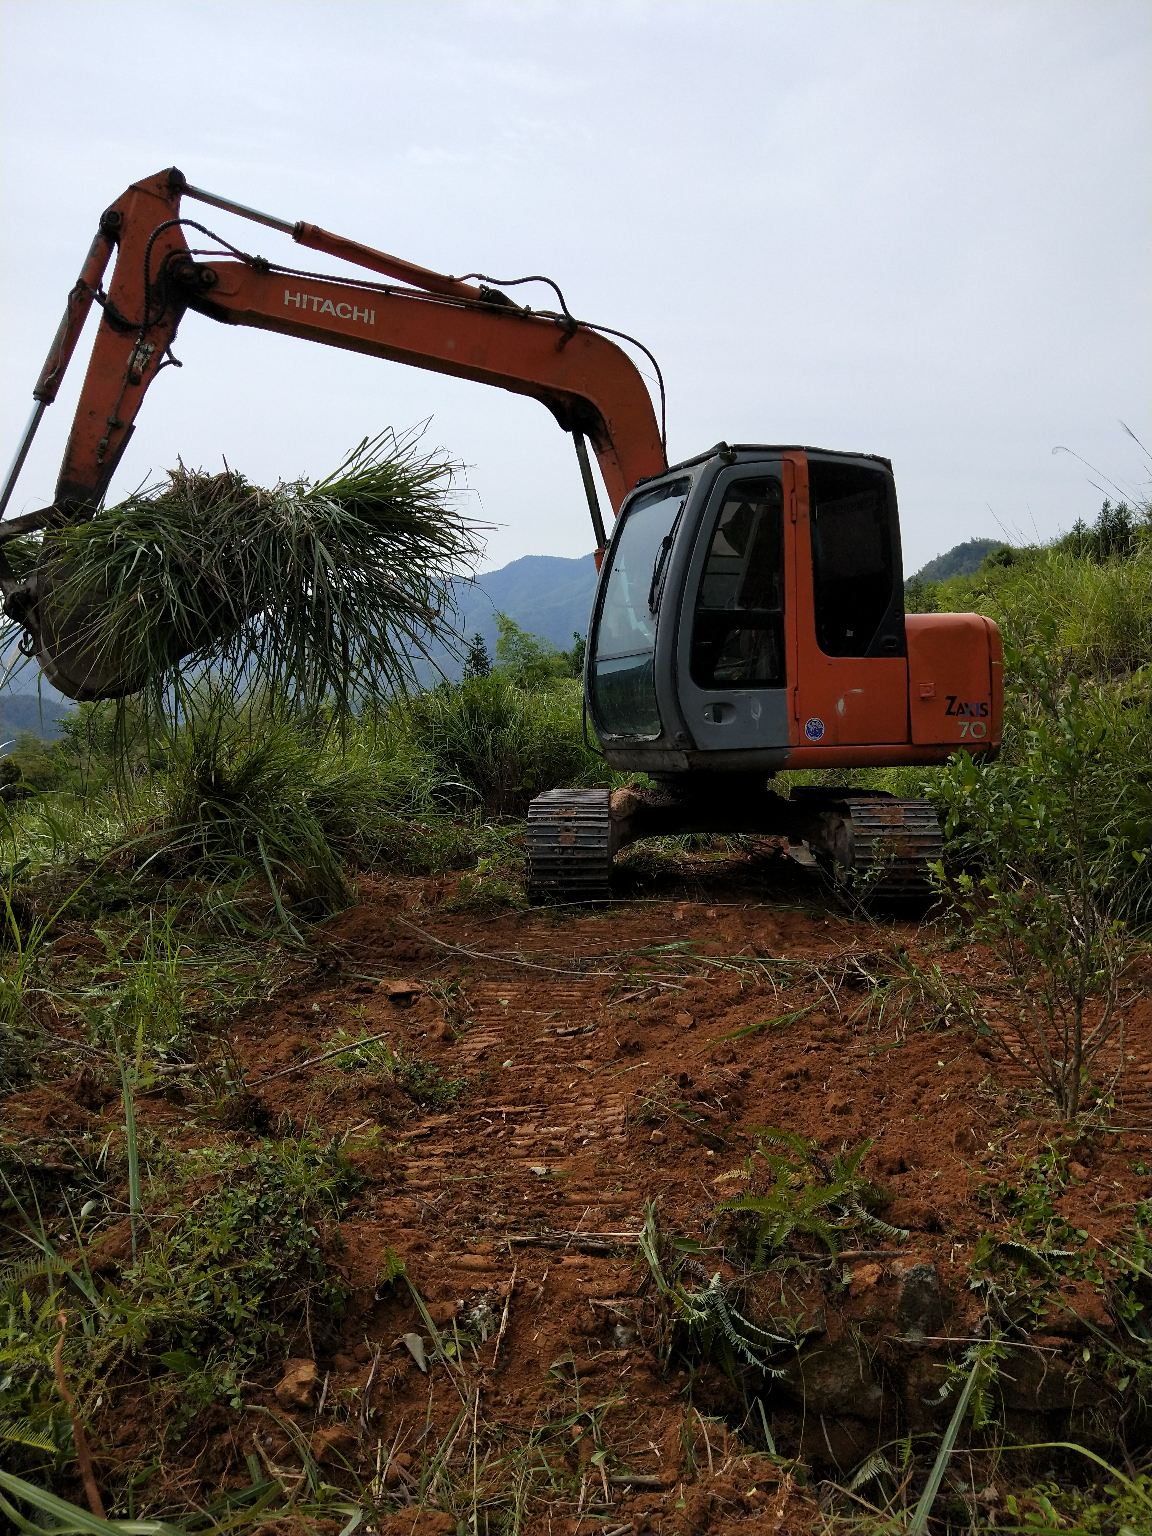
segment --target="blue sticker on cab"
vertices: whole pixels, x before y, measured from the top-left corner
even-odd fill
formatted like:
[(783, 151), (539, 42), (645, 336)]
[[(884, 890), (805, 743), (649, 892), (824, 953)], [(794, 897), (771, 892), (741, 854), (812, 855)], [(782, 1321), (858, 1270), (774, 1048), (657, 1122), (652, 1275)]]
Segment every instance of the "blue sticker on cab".
[(813, 742), (821, 740), (824, 734), (825, 728), (824, 723), (821, 719), (813, 717), (807, 720), (804, 727), (804, 731), (807, 738)]

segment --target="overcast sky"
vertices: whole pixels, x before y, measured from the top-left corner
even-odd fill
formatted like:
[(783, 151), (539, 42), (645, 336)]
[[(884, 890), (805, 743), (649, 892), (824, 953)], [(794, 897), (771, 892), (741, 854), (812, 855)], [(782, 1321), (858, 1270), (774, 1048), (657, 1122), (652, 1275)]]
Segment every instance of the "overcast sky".
[[(575, 314), (639, 335), (660, 359), (669, 389), (669, 456), (682, 459), (720, 440), (794, 442), (885, 454), (895, 462), (908, 571), (968, 536), (1048, 537), (1100, 507), (1095, 475), (1055, 445), (1067, 445), (1124, 488), (1147, 490), (1147, 463), (1118, 423), (1150, 440), (1150, 18), (1146, 0), (897, 0), (745, 0), (741, 3), (342, 3), (2, 0), (1, 450), (6, 465), (31, 405), (30, 392), (100, 213), (131, 181), (177, 164), (192, 182), (292, 220), (305, 219), (439, 270), (555, 276)], [(149, 395), (114, 491), (177, 462), (216, 468), (222, 457), (257, 481), (327, 473), (363, 435), (431, 419), (428, 438), (467, 463), (478, 510), (499, 526), (488, 547), (493, 566), (532, 552), (579, 556), (593, 545), (571, 442), (539, 404), (497, 390), (188, 315), (175, 348), (185, 368), (166, 371)], [(88, 350), (83, 341), (62, 397), (50, 411), (9, 512), (29, 510), (49, 500)], [(190, 203), (185, 209), (246, 248), (289, 263), (299, 258), (291, 240)]]

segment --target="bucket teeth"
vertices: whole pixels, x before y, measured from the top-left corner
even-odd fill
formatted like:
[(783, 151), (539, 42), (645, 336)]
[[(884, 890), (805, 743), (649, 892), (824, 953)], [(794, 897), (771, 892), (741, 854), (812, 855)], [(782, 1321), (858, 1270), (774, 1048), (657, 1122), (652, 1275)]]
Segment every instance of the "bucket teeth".
[(555, 789), (536, 797), (529, 805), (527, 833), (528, 899), (533, 905), (607, 902), (610, 898), (611, 850), (610, 794), (606, 789)]

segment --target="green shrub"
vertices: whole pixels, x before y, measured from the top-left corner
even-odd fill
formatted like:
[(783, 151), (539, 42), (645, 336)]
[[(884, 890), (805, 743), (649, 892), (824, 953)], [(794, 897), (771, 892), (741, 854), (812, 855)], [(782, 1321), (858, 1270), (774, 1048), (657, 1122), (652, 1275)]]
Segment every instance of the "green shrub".
[[(10, 1405), (48, 1430), (62, 1418), (54, 1404), (51, 1352), (60, 1334), (59, 1312), (69, 1311), (64, 1360), (81, 1404), (97, 1403), (126, 1356), (145, 1368), (144, 1387), (157, 1393), (156, 1403), (183, 1401), (174, 1429), (204, 1404), (221, 1398), (239, 1409), (247, 1377), (293, 1352), (311, 1351), (310, 1336), (330, 1325), (347, 1295), (346, 1284), (328, 1259), (349, 1197), (362, 1181), (337, 1143), (321, 1146), (305, 1138), (298, 1141), (263, 1142), (252, 1148), (205, 1149), (185, 1156), (180, 1182), (154, 1192), (155, 1217), (142, 1235), (136, 1255), (116, 1278), (94, 1283), (83, 1252), (71, 1271), (41, 1233), (41, 1256), (6, 1274), (0, 1293), (0, 1366), (13, 1388)], [(73, 1287), (60, 1289), (61, 1273), (73, 1275)]]
[(493, 668), (486, 641), (482, 635), (475, 634), (468, 646), (464, 660), (463, 677), (468, 678), (488, 676)]
[(1124, 684), (1084, 682), (1074, 673), (1063, 677), (1060, 652), (1039, 642), (1028, 650), (1009, 643), (1005, 653), (1012, 680), (1013, 721), (1002, 759), (981, 764), (961, 752), (935, 777), (936, 794), (946, 811), (951, 857), (965, 866), (951, 886), (972, 939), (984, 943), (1006, 968), (1011, 991), (1001, 1016), (988, 1022), (1007, 1050), (1047, 1089), (1066, 1119), (1077, 1114), (1094, 1058), (1124, 1026), (1117, 999), (1119, 979), (1133, 950), (1124, 926), (1152, 917), (1152, 888), (1147, 850), (1152, 831), (1148, 789), (1152, 786), (1152, 742), (1148, 706), (1152, 669), (1145, 668)]
[(1091, 528), (1080, 518), (1070, 532), (1057, 542), (1057, 547), (1070, 553), (1102, 562), (1114, 556), (1125, 558), (1135, 553), (1142, 537), (1141, 523), (1147, 524), (1146, 507), (1143, 514), (1136, 512), (1123, 500), (1114, 505), (1109, 498), (1105, 498), (1099, 515)]
[(161, 726), (151, 744), (153, 767), (142, 783), (119, 788), (131, 832), (125, 845), (141, 868), (209, 881), (216, 905), (253, 878), (268, 884), (282, 921), (287, 921), (286, 906), (294, 904), (315, 916), (338, 909), (349, 901), (348, 870), (386, 863), (413, 870), (459, 867), (475, 861), (477, 834), (450, 824), (437, 804), (437, 771), (399, 724), (398, 708), (349, 722), (302, 714), (270, 699), (234, 702), (226, 692), (203, 688), (185, 718)]
[(364, 1072), (397, 1085), (416, 1103), (424, 1107), (443, 1109), (455, 1103), (469, 1088), (467, 1077), (447, 1078), (434, 1063), (416, 1055), (400, 1046), (394, 1047), (384, 1040), (376, 1039), (361, 1043), (346, 1030), (336, 1030), (328, 1044), (329, 1049), (335, 1048), (346, 1038), (349, 1042), (347, 1052), (333, 1058), (333, 1068), (346, 1073)]
[[(61, 751), (67, 789), (49, 797), (28, 799), (0, 810), (10, 854), (33, 870), (74, 859), (115, 857), (118, 867), (135, 869), (142, 901), (152, 880), (191, 879), (206, 884), (203, 897), (225, 927), (248, 927), (256, 914), (236, 899), (253, 880), (269, 887), (282, 926), (291, 907), (316, 917), (350, 901), (349, 873), (361, 867), (421, 873), (518, 862), (505, 830), (483, 822), (476, 811), (524, 808), (526, 786), (585, 781), (599, 761), (582, 746), (578, 691), (562, 680), (540, 695), (521, 691), (500, 674), (366, 711), (353, 719), (299, 712), (267, 696), (235, 700), (226, 689), (203, 682), (180, 718), (156, 721), (138, 711), (118, 715), (114, 704), (87, 706)], [(493, 722), (501, 734), (492, 742), (484, 737)]]
[(1152, 837), (1152, 715), (1152, 668), (1144, 667), (1120, 683), (1082, 681), (1075, 673), (1061, 676), (1063, 658), (1041, 640), (1026, 648), (1009, 643), (1005, 650), (1009, 683), (1004, 750), (996, 762), (980, 762), (961, 752), (933, 777), (933, 794), (946, 815), (953, 856), (1005, 878), (1055, 885), (1073, 881), (1107, 914), (1132, 920), (1152, 915), (1152, 868), (1145, 855)]
[(765, 1126), (758, 1134), (756, 1148), (746, 1161), (745, 1172), (750, 1182), (747, 1191), (719, 1202), (715, 1207), (712, 1235), (722, 1243), (731, 1262), (759, 1269), (801, 1238), (824, 1245), (835, 1258), (844, 1238), (879, 1237), (885, 1240), (906, 1238), (907, 1233), (886, 1224), (874, 1213), (891, 1200), (859, 1171), (874, 1142), (867, 1140), (851, 1151), (845, 1146), (826, 1161), (816, 1143), (788, 1131)]
[(915, 576), (906, 581), (904, 592), (904, 606), (906, 614), (936, 613), (939, 608), (938, 583)]
[(497, 670), (521, 688), (532, 689), (555, 678), (568, 675), (567, 658), (549, 641), (523, 630), (506, 614), (497, 611), (496, 618), (498, 633), (496, 653)]
[[(496, 619), (498, 629), (497, 652), (497, 669), (520, 687), (533, 688), (547, 684), (551, 679), (582, 677), (587, 640), (577, 632), (573, 633), (573, 648), (569, 651), (563, 651), (544, 638), (523, 630), (506, 614), (498, 611)], [(475, 669), (466, 668), (466, 675), (479, 675)]]
[(364, 820), (377, 798), (375, 779), (363, 761), (335, 758), (325, 752), (323, 739), (304, 730), (300, 721), (273, 713), (235, 714), (216, 702), (170, 731), (166, 744), (166, 771), (153, 775), (153, 828), (160, 834), (167, 863), (215, 881), (242, 880), (262, 871), (272, 887), (331, 909), (347, 900), (347, 892), (339, 856), (353, 853), (365, 831)]
[(46, 740), (30, 732), (17, 732), (14, 748), (0, 760), (0, 783), (7, 785), (18, 784), (33, 792), (51, 792), (63, 786), (68, 770), (68, 762), (57, 743)]
[(397, 726), (401, 720), (413, 743), (432, 762), (438, 781), (437, 793), (458, 811), (479, 807), (485, 817), (523, 816), (532, 797), (556, 786), (608, 783), (611, 778), (602, 760), (583, 743), (579, 687), (559, 680), (546, 689), (527, 689), (516, 685), (510, 678), (497, 672), (485, 677), (468, 678), (458, 686), (444, 685), (394, 708)]
[(245, 1369), (273, 1354), (272, 1340), (281, 1340), (286, 1354), (298, 1332), (303, 1338), (307, 1320), (338, 1308), (345, 1297), (344, 1284), (324, 1259), (323, 1225), (338, 1220), (359, 1178), (336, 1146), (322, 1148), (306, 1140), (299, 1142), (266, 1142), (250, 1152), (236, 1149), (199, 1153), (200, 1172), (209, 1187), (192, 1183), (175, 1199), (170, 1220), (156, 1226), (133, 1267), (124, 1274), (121, 1304), (135, 1344), (182, 1377), (202, 1373), (204, 1395), (238, 1394)]

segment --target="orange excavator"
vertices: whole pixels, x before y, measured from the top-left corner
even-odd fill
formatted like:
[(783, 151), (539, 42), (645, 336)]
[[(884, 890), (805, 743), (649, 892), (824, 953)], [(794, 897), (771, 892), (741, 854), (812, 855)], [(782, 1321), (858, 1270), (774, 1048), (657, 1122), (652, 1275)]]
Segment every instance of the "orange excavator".
[[(0, 495), (1, 518), (45, 409), (54, 400), (93, 303), (102, 313), (51, 507), (0, 522), (0, 583), (5, 605), (52, 684), (78, 700), (115, 697), (135, 686), (86, 649), (54, 606), (45, 568), (19, 578), (2, 552), (12, 538), (99, 515), (102, 498), (130, 440), (145, 393), (173, 357), (177, 329), (189, 309), (220, 323), (251, 326), (489, 384), (539, 399), (573, 439), (596, 538), (599, 579), (589, 626), (585, 676), (586, 709), (602, 753), (613, 768), (648, 775), (649, 784), (617, 791), (557, 789), (533, 800), (528, 819), (528, 891), (536, 901), (603, 901), (609, 894), (612, 859), (619, 848), (640, 837), (697, 831), (778, 835), (877, 898), (921, 893), (942, 838), (931, 804), (868, 791), (814, 786), (781, 797), (769, 783), (783, 769), (846, 769), (943, 762), (958, 749), (986, 757), (1001, 743), (1003, 654), (996, 625), (976, 614), (904, 615), (899, 518), (891, 464), (882, 457), (789, 445), (723, 443), (674, 465), (667, 462), (660, 379), (661, 421), (636, 365), (612, 339), (626, 334), (575, 319), (551, 280), (444, 276), (305, 223), (281, 220), (189, 184), (174, 167), (130, 186), (104, 213), (33, 394), (35, 407)], [(387, 280), (324, 275), (242, 252), (181, 212), (185, 199), (224, 209)], [(511, 301), (502, 289), (527, 281), (550, 282), (560, 309), (535, 311)], [(591, 444), (616, 521), (608, 538), (587, 449)], [(212, 242), (210, 249), (189, 247), (189, 233)]]

